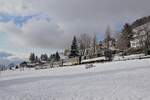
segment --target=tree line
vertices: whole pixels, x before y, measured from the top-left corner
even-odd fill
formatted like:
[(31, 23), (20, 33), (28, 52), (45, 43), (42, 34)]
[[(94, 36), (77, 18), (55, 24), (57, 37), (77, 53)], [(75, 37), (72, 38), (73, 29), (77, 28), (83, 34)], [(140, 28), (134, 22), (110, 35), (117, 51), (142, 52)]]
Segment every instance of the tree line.
[[(133, 30), (134, 28), (144, 24), (145, 23), (149, 21), (150, 21), (150, 16), (139, 19), (137, 20), (131, 24), (127, 23), (125, 23), (122, 30), (118, 33), (112, 33), (110, 27), (107, 27), (105, 34), (105, 38), (101, 41), (98, 40), (96, 34), (89, 34), (83, 33), (85, 34), (81, 34), (78, 36), (74, 36), (72, 42), (72, 43), (69, 49), (69, 55), (66, 55), (70, 58), (79, 57), (83, 57), (83, 56), (88, 54), (92, 59), (97, 52), (97, 47), (103, 45), (106, 50), (105, 54), (109, 57), (112, 57), (110, 48), (110, 41), (113, 41), (111, 45), (113, 44), (115, 48), (116, 49), (120, 51), (126, 51), (131, 48), (131, 46), (130, 41), (133, 40), (133, 35), (135, 34)], [(49, 57), (47, 54), (43, 54), (39, 56), (41, 57), (36, 56), (34, 53), (31, 53), (29, 58), (30, 62), (47, 61), (59, 61), (60, 59), (59, 53), (57, 52), (53, 54), (52, 53)], [(149, 48), (150, 44), (150, 34), (149, 36), (150, 30), (148, 25), (138, 32), (139, 34), (141, 30), (146, 32), (146, 39), (144, 40), (139, 40), (145, 44), (141, 47), (144, 52), (145, 50), (145, 54)], [(116, 35), (116, 37), (112, 37), (111, 34)], [(90, 51), (87, 51), (87, 49), (90, 49)]]
[(39, 58), (36, 54), (35, 56), (35, 53), (31, 53), (29, 57), (29, 61), (32, 63), (36, 63), (44, 61), (46, 62), (54, 60), (52, 61), (59, 61), (60, 59), (59, 53), (57, 52), (53, 54), (52, 53), (49, 57), (45, 52), (45, 54), (41, 54)]

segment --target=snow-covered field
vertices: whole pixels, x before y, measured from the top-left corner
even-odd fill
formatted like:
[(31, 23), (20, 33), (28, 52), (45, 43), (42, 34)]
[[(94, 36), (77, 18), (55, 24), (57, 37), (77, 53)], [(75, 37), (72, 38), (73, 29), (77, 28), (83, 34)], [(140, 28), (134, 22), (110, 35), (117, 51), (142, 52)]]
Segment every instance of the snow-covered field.
[(85, 69), (85, 65), (68, 67), (51, 69), (41, 70), (27, 69), (23, 71), (15, 70), (17, 71), (6, 71), (1, 73), (0, 78), (0, 100), (150, 100), (150, 59), (145, 59), (141, 60), (119, 61), (114, 62), (94, 64), (95, 67), (89, 69)]

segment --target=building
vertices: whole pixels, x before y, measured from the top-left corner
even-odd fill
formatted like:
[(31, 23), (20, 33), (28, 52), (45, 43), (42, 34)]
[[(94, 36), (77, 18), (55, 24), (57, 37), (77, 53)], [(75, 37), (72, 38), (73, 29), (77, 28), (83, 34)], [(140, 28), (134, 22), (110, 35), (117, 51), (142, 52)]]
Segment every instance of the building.
[(142, 25), (141, 25), (133, 29), (133, 37), (131, 38), (133, 38), (130, 42), (131, 48), (136, 48), (145, 46), (145, 43), (150, 34), (149, 30), (150, 32), (150, 22), (147, 23)]

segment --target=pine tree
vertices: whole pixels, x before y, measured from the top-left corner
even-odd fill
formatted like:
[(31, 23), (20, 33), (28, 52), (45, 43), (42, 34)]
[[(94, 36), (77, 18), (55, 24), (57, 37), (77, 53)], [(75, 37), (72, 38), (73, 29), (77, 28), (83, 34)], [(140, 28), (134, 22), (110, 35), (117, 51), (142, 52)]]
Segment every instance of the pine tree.
[(124, 29), (122, 31), (122, 38), (125, 38), (123, 39), (127, 41), (125, 42), (127, 47), (125, 48), (129, 48), (130, 46), (130, 40), (131, 40), (133, 35), (132, 30), (132, 26), (131, 28), (130, 24), (126, 23), (124, 26)]
[(75, 35), (74, 38), (72, 42), (70, 55), (69, 56), (70, 58), (74, 57), (78, 57), (79, 55), (78, 46), (77, 41)]
[(31, 63), (35, 62), (35, 54), (33, 53), (31, 53), (29, 59), (29, 60)]
[(53, 58), (53, 55), (51, 53), (50, 60), (50, 62)]
[(60, 59), (59, 53), (57, 51), (56, 53), (55, 57), (56, 55), (55, 60), (57, 61), (61, 60)]
[(48, 55), (47, 54), (43, 55), (45, 56), (45, 61), (48, 61)]
[(41, 56), (41, 60), (44, 61), (48, 61), (48, 57), (47, 54), (42, 54)]
[(40, 57), (41, 61), (44, 61), (44, 55), (42, 53)]
[(53, 61), (54, 59), (55, 61), (56, 56), (54, 53), (52, 56)]
[(50, 61), (55, 61), (56, 59), (56, 54), (51, 54), (50, 59), (49, 57)]
[(35, 59), (36, 62), (40, 61), (39, 60), (38, 56), (36, 56)]

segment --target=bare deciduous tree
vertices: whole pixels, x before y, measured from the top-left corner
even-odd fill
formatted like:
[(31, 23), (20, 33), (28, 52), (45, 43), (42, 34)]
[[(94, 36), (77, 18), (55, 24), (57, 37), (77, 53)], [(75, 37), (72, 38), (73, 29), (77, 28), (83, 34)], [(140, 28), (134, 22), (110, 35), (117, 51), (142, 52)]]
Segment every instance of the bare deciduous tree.
[(93, 45), (92, 44), (93, 50), (93, 54), (97, 53), (96, 52), (96, 48), (97, 40), (96, 34), (94, 34), (92, 43)]
[(90, 48), (92, 39), (90, 35), (85, 33), (84, 34), (80, 34), (79, 39), (78, 37), (80, 51), (81, 55), (81, 56), (85, 55), (85, 52), (87, 48)]
[(111, 30), (110, 26), (108, 26), (105, 33), (105, 37), (104, 41), (107, 49), (108, 47), (109, 49), (109, 42), (111, 38), (110, 33), (111, 35)]
[(121, 33), (118, 33), (117, 35), (117, 39), (116, 46), (118, 49), (123, 50), (128, 49), (128, 42)]
[(140, 27), (139, 28), (137, 31), (137, 35), (139, 35), (139, 38), (140, 46), (143, 47), (146, 54), (147, 56), (147, 52), (150, 48), (150, 23), (148, 23)]

